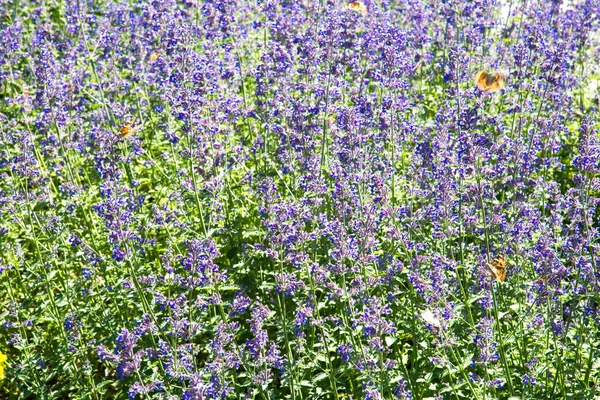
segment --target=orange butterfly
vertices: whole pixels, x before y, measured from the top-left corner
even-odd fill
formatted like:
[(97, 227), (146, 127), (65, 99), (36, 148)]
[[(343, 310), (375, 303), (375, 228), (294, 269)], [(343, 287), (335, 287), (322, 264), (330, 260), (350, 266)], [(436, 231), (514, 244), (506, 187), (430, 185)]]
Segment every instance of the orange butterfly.
[(476, 85), (480, 90), (484, 91), (495, 92), (505, 87), (508, 76), (508, 71), (500, 71), (488, 72), (483, 70), (478, 72), (475, 76), (474, 81)]
[(360, 12), (364, 15), (366, 15), (368, 10), (364, 3), (358, 0), (356, 0), (350, 2), (347, 7), (351, 10)]
[(486, 265), (490, 271), (493, 277), (497, 281), (504, 281), (506, 277), (506, 269), (507, 261), (505, 255), (501, 255), (494, 258), (491, 263), (486, 263)]
[(120, 129), (120, 134), (122, 138), (128, 137), (132, 135), (138, 131), (141, 127), (142, 126), (132, 127), (134, 120), (133, 120), (127, 124)]

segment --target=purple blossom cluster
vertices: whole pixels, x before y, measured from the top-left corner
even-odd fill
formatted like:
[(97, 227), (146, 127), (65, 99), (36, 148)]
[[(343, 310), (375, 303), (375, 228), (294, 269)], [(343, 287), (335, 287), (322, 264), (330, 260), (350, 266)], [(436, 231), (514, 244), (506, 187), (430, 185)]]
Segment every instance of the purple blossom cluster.
[(0, 297), (0, 352), (7, 355), (6, 379), (0, 382), (0, 398), (170, 399), (383, 399), (594, 398), (600, 396), (600, 369), (596, 361), (600, 319), (599, 223), (600, 181), (599, 93), (600, 1), (310, 0), (171, 0), (130, 2), (61, 0), (56, 2), (0, 0)]

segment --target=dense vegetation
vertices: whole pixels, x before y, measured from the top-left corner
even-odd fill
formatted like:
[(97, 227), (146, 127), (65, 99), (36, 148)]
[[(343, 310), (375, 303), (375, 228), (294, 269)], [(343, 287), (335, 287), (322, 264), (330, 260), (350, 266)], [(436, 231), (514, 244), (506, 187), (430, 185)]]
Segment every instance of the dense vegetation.
[(97, 0), (1, 0), (0, 5), (0, 318), (0, 397), (26, 399), (336, 399), (591, 399), (600, 395), (600, 290), (598, 214), (600, 160), (598, 106), (600, 1), (386, 0), (363, 1), (187, 0), (123, 1)]

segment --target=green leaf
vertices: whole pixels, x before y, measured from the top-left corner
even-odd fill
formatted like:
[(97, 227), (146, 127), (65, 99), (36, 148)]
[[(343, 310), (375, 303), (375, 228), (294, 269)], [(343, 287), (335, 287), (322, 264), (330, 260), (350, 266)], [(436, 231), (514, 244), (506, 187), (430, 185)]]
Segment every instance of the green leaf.
[(328, 377), (328, 374), (324, 372), (322, 372), (313, 378), (313, 382), (318, 382)]

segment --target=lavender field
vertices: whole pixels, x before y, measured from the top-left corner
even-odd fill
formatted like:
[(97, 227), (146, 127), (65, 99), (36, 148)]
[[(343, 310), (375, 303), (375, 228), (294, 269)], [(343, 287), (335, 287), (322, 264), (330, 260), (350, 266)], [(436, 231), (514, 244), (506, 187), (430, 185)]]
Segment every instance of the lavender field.
[(436, 399), (600, 399), (600, 0), (360, 0), (117, 0), (0, 0), (0, 399), (254, 399), (267, 400)]

